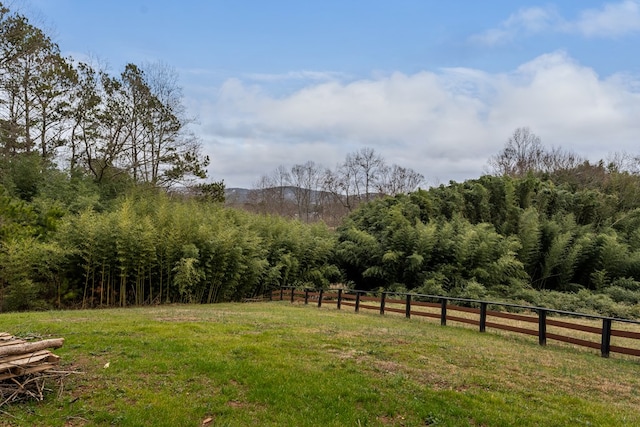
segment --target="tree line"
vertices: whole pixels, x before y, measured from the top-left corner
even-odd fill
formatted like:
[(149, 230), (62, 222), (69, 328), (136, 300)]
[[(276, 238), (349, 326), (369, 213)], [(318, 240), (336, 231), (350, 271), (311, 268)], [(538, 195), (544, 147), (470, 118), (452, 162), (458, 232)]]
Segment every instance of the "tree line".
[[(77, 207), (64, 207), (54, 198), (40, 194), (31, 203), (0, 190), (0, 310), (141, 305), (179, 302), (208, 303), (253, 297), (282, 286), (325, 288), (334, 282), (369, 291), (385, 290), (511, 301), (560, 309), (632, 317), (640, 316), (640, 199), (631, 204), (616, 192), (590, 188), (572, 189), (571, 185), (531, 175), (523, 178), (487, 175), (477, 179), (372, 200), (351, 212), (334, 231), (321, 221), (310, 223), (230, 208), (203, 198), (190, 198), (144, 187), (133, 188), (100, 211), (79, 201)], [(91, 199), (92, 188), (83, 190), (83, 197)], [(640, 189), (640, 176), (633, 176), (635, 188)], [(613, 181), (620, 172), (607, 171)]]
[(47, 167), (54, 163), (69, 173), (89, 176), (99, 185), (108, 185), (123, 180), (160, 186), (166, 186), (194, 178), (204, 178), (208, 159), (202, 155), (199, 141), (189, 130), (190, 119), (186, 114), (176, 72), (162, 63), (139, 65), (128, 63), (119, 75), (113, 75), (91, 64), (63, 57), (57, 44), (42, 30), (31, 24), (25, 16), (12, 12), (0, 2), (0, 150), (5, 178), (20, 162)]
[(251, 190), (245, 207), (251, 211), (264, 214), (275, 214), (290, 218), (296, 218), (306, 222), (321, 221), (333, 226), (338, 225), (344, 217), (362, 204), (379, 197), (390, 196), (411, 192), (424, 182), (424, 176), (412, 169), (393, 164), (389, 166), (384, 158), (372, 148), (364, 147), (352, 153), (347, 154), (345, 160), (332, 169), (312, 161), (287, 167), (282, 164), (270, 173), (262, 175)]
[(364, 290), (390, 290), (511, 301), (572, 311), (587, 311), (617, 316), (640, 317), (640, 175), (616, 162), (586, 162), (555, 169), (530, 168), (526, 173), (497, 173), (476, 179), (389, 196), (372, 198), (348, 214), (334, 232), (322, 220), (313, 223), (228, 208), (204, 196), (187, 197), (146, 186), (131, 186), (124, 195), (102, 204), (99, 188), (47, 169), (32, 198), (22, 198), (0, 186), (0, 309), (8, 310), (62, 307), (124, 306), (176, 302), (210, 303), (251, 297), (282, 286), (328, 287), (333, 282)]

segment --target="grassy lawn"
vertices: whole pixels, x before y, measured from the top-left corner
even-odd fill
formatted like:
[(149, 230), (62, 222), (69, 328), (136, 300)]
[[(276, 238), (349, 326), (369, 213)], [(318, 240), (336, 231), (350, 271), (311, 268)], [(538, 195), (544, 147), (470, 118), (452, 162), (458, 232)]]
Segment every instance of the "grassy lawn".
[(274, 302), (267, 303), (178, 306), (108, 310), (0, 314), (0, 330), (19, 336), (65, 337), (65, 345), (53, 352), (62, 357), (63, 369), (82, 371), (65, 379), (63, 390), (53, 383), (45, 401), (0, 407), (0, 426), (80, 426), (84, 425), (165, 426), (229, 426), (264, 425), (291, 426), (640, 426), (640, 360), (618, 357), (603, 360), (595, 351), (555, 346), (541, 347), (533, 340), (490, 333), (482, 334), (470, 329), (440, 326), (434, 322), (377, 314)]

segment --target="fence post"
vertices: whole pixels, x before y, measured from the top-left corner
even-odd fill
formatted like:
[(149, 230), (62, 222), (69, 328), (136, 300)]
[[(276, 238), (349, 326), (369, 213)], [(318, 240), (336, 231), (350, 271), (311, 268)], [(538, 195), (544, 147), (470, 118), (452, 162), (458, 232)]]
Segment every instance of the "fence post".
[(601, 351), (601, 356), (607, 358), (609, 357), (610, 350), (611, 332), (612, 323), (611, 319), (605, 318), (603, 320), (602, 332)]
[(309, 289), (307, 288), (305, 288), (305, 297), (304, 304), (307, 305), (308, 303), (308, 297)]
[(539, 345), (544, 346), (546, 346), (546, 323), (547, 311), (543, 309), (539, 309), (538, 311), (539, 319)]
[(284, 293), (284, 289), (282, 286), (280, 289), (280, 299), (282, 302)]
[(319, 293), (318, 304), (318, 308), (320, 308), (322, 304), (323, 294), (323, 289), (320, 289)]
[(360, 292), (358, 291), (356, 291), (356, 297), (355, 308), (355, 312), (359, 312), (360, 298)]
[(384, 315), (385, 305), (386, 293), (384, 292), (383, 291), (381, 295), (380, 310), (380, 314), (383, 315)]
[(338, 289), (337, 307), (337, 309), (341, 309), (342, 291), (342, 289)]
[(485, 302), (481, 302), (480, 313), (479, 331), (481, 332), (485, 332), (486, 331), (486, 327), (487, 307), (487, 303)]
[(290, 302), (293, 303), (294, 301), (295, 287), (292, 287), (291, 289)]
[(446, 326), (447, 308), (447, 299), (443, 298), (441, 300), (441, 324), (442, 326)]
[(407, 294), (406, 297), (405, 312), (405, 316), (406, 318), (410, 318), (411, 316), (411, 294)]

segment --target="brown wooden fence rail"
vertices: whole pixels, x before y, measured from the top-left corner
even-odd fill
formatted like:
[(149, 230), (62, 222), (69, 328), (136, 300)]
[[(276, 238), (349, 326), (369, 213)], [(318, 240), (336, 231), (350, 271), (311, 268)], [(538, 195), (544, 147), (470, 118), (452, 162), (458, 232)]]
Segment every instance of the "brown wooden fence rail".
[[(338, 309), (345, 307), (354, 307), (355, 312), (362, 310), (376, 310), (381, 314), (390, 313), (399, 313), (408, 318), (415, 316), (438, 319), (443, 326), (451, 322), (457, 322), (477, 326), (480, 332), (485, 332), (489, 328), (536, 336), (540, 345), (546, 345), (548, 339), (600, 350), (601, 357), (609, 357), (611, 352), (635, 356), (640, 356), (640, 321), (630, 320), (507, 303), (419, 294), (386, 292), (375, 294), (363, 291), (351, 290), (330, 290), (299, 289), (292, 287), (284, 287), (272, 292), (268, 298), (272, 300), (288, 300), (292, 302), (316, 303), (318, 307), (328, 303), (335, 304)], [(491, 307), (524, 312), (520, 313), (490, 309)], [(601, 322), (601, 326), (594, 326), (594, 320)], [(550, 314), (563, 317), (548, 318)]]

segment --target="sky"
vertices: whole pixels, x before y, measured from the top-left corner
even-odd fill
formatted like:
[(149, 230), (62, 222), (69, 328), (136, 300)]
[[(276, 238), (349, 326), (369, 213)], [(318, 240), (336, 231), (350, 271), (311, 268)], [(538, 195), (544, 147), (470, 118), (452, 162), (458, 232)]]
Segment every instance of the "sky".
[(178, 72), (188, 113), (197, 120), (192, 129), (200, 138), (204, 153), (210, 156), (209, 181), (224, 180), (227, 187), (253, 187), (260, 177), (282, 165), (287, 167), (311, 161), (332, 170), (350, 154), (365, 147), (372, 148), (389, 163), (411, 168), (425, 176), (424, 187), (475, 178), (487, 172), (487, 159), (500, 152), (517, 127), (529, 127), (547, 148), (559, 147), (596, 162), (618, 151), (640, 156), (640, 0), (601, 1), (587, 0), (526, 1), (514, 0), (315, 0), (1, 0), (13, 10), (19, 10), (54, 37), (63, 54), (81, 60), (92, 57), (108, 64), (111, 74), (119, 74), (127, 63), (166, 63)]

